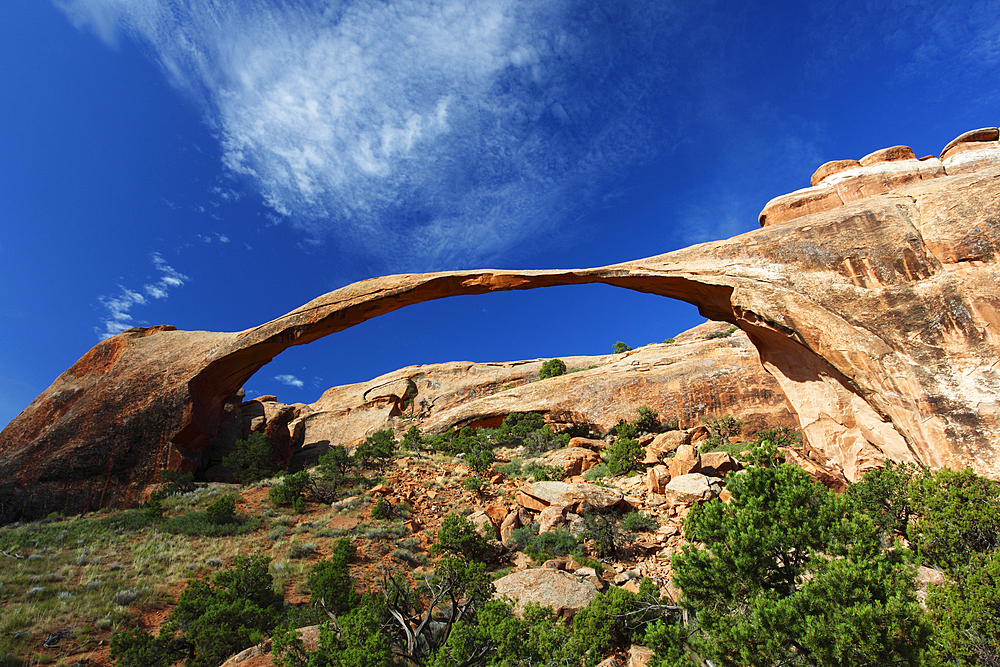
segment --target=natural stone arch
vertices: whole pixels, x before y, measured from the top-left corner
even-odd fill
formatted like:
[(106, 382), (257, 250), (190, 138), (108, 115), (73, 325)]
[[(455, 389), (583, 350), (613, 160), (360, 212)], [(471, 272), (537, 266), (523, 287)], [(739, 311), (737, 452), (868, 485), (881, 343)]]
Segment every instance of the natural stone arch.
[(842, 465), (854, 477), (865, 458), (887, 457), (936, 465), (970, 466), (996, 477), (1000, 376), (992, 369), (1000, 363), (1000, 280), (994, 266), (1000, 237), (1000, 168), (990, 163), (974, 171), (907, 181), (889, 191), (723, 241), (704, 244), (647, 259), (591, 269), (536, 271), (468, 271), (382, 277), (357, 283), (325, 295), (269, 323), (238, 333), (182, 332), (165, 327), (131, 330), (97, 345), (42, 394), (0, 434), (0, 479), (14, 480), (25, 516), (59, 508), (75, 511), (134, 501), (164, 466), (181, 467), (205, 445), (217, 429), (223, 405), (252, 375), (288, 346), (305, 344), (406, 305), (443, 297), (576, 284), (601, 283), (687, 301), (710, 319), (729, 321), (745, 331), (788, 398), (811, 445)]

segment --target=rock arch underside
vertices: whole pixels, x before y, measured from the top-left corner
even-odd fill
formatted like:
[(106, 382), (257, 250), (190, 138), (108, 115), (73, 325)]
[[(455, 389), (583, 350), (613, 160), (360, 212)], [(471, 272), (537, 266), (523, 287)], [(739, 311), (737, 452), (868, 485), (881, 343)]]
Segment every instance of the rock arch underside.
[(307, 343), (407, 305), (450, 296), (597, 282), (690, 302), (707, 318), (731, 323), (743, 330), (786, 399), (810, 446), (856, 478), (869, 460), (913, 461), (932, 466), (971, 467), (981, 474), (1000, 478), (998, 403), (1000, 392), (1000, 287), (996, 263), (1000, 238), (1000, 135), (995, 127), (962, 134), (937, 157), (917, 159), (905, 145), (885, 149), (860, 159), (826, 163), (814, 174), (811, 187), (771, 200), (760, 215), (761, 229), (726, 240), (702, 244), (658, 256), (598, 268), (536, 271), (482, 270), (387, 276), (356, 283), (322, 296), (281, 317), (246, 331), (231, 333), (179, 331), (167, 326), (129, 330), (98, 344), (58, 378), (0, 433), (0, 484), (14, 491), (17, 516), (30, 519), (56, 509), (73, 512), (134, 503), (165, 468), (192, 468), (221, 425), (225, 406), (255, 372), (288, 347)]

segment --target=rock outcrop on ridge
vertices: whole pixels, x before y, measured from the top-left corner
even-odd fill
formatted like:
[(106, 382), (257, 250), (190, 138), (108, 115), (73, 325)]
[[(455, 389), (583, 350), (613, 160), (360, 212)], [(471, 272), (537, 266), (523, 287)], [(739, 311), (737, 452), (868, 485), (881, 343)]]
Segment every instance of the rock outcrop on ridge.
[(597, 282), (688, 301), (710, 319), (733, 323), (744, 331), (787, 398), (811, 447), (841, 465), (851, 479), (868, 463), (885, 457), (935, 466), (970, 466), (983, 475), (1000, 476), (997, 454), (1000, 345), (1000, 283), (996, 269), (1000, 221), (1000, 146), (996, 127), (964, 134), (936, 159), (914, 161), (899, 146), (867, 156), (856, 166), (828, 167), (813, 186), (765, 207), (760, 230), (650, 258), (590, 269), (531, 271), (486, 270), (388, 276), (360, 282), (326, 294), (271, 322), (237, 333), (184, 332), (168, 327), (132, 329), (97, 345), (61, 376), (0, 434), (0, 477), (14, 493), (8, 511), (27, 518), (56, 509), (79, 511), (132, 500), (166, 468), (194, 467), (222, 422), (226, 405), (253, 374), (284, 349), (309, 342), (406, 305), (448, 296)]
[(417, 426), (423, 434), (436, 434), (447, 429), (468, 426), (496, 426), (511, 412), (539, 412), (557, 429), (570, 424), (586, 424), (605, 434), (621, 420), (634, 420), (641, 405), (652, 408), (665, 420), (677, 418), (681, 427), (696, 425), (703, 419), (730, 414), (742, 419), (747, 433), (778, 426), (797, 427), (797, 422), (777, 382), (761, 365), (756, 350), (742, 331), (726, 337), (730, 324), (708, 322), (676, 336), (674, 343), (648, 345), (626, 353), (563, 358), (573, 373), (538, 381), (543, 360), (488, 363), (455, 362), (406, 367), (363, 383), (333, 387), (312, 404), (284, 405), (271, 395), (227, 404), (226, 417), (211, 445), (203, 451), (201, 466), (211, 474), (224, 455), (255, 430), (265, 433), (278, 452), (297, 449), (295, 466), (321, 454), (326, 445), (354, 446), (379, 429), (393, 428), (400, 434), (411, 426)]

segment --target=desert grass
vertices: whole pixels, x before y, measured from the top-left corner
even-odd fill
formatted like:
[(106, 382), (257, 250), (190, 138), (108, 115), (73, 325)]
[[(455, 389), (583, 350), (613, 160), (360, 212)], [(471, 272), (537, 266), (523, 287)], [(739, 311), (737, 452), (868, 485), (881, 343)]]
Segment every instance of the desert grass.
[[(162, 500), (163, 520), (157, 520), (140, 509), (72, 517), (53, 515), (41, 521), (0, 527), (0, 667), (22, 667), (27, 664), (76, 665), (84, 654), (102, 642), (106, 646), (112, 634), (137, 626), (147, 617), (176, 603), (176, 597), (190, 579), (210, 576), (239, 555), (266, 554), (272, 558), (271, 569), (276, 592), (303, 591), (312, 564), (331, 550), (333, 541), (353, 531), (327, 529), (326, 524), (336, 515), (359, 516), (371, 503), (363, 499), (321, 507), (313, 505), (302, 515), (263, 502), (251, 518), (255, 527), (245, 534), (217, 537), (168, 532), (169, 522), (198, 514), (224, 494), (238, 492), (266, 497), (266, 485), (243, 489), (233, 485), (213, 484), (188, 493), (172, 495)], [(389, 522), (378, 522), (386, 540), (407, 532)], [(241, 501), (236, 510), (246, 512), (249, 506)]]

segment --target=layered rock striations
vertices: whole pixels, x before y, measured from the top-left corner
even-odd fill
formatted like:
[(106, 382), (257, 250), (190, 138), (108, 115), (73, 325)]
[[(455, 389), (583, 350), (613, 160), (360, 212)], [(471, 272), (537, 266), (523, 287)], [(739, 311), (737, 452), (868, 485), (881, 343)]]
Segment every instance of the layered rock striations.
[(0, 434), (0, 478), (16, 491), (16, 513), (29, 517), (57, 508), (77, 511), (131, 500), (166, 467), (195, 467), (223, 421), (226, 406), (249, 377), (284, 349), (311, 341), (409, 304), (455, 295), (589, 283), (602, 283), (688, 301), (708, 317), (741, 327), (789, 401), (811, 447), (841, 465), (849, 479), (884, 457), (936, 466), (971, 466), (982, 474), (998, 477), (998, 423), (1000, 291), (996, 262), (1000, 224), (1000, 149), (996, 127), (960, 136), (936, 160), (915, 160), (898, 146), (851, 164), (828, 167), (812, 187), (767, 206), (761, 216), (761, 230), (645, 259), (592, 269), (536, 271), (476, 271), (390, 276), (360, 282), (325, 295), (269, 323), (238, 333), (181, 332), (167, 327), (131, 330), (99, 344), (49, 387)]

